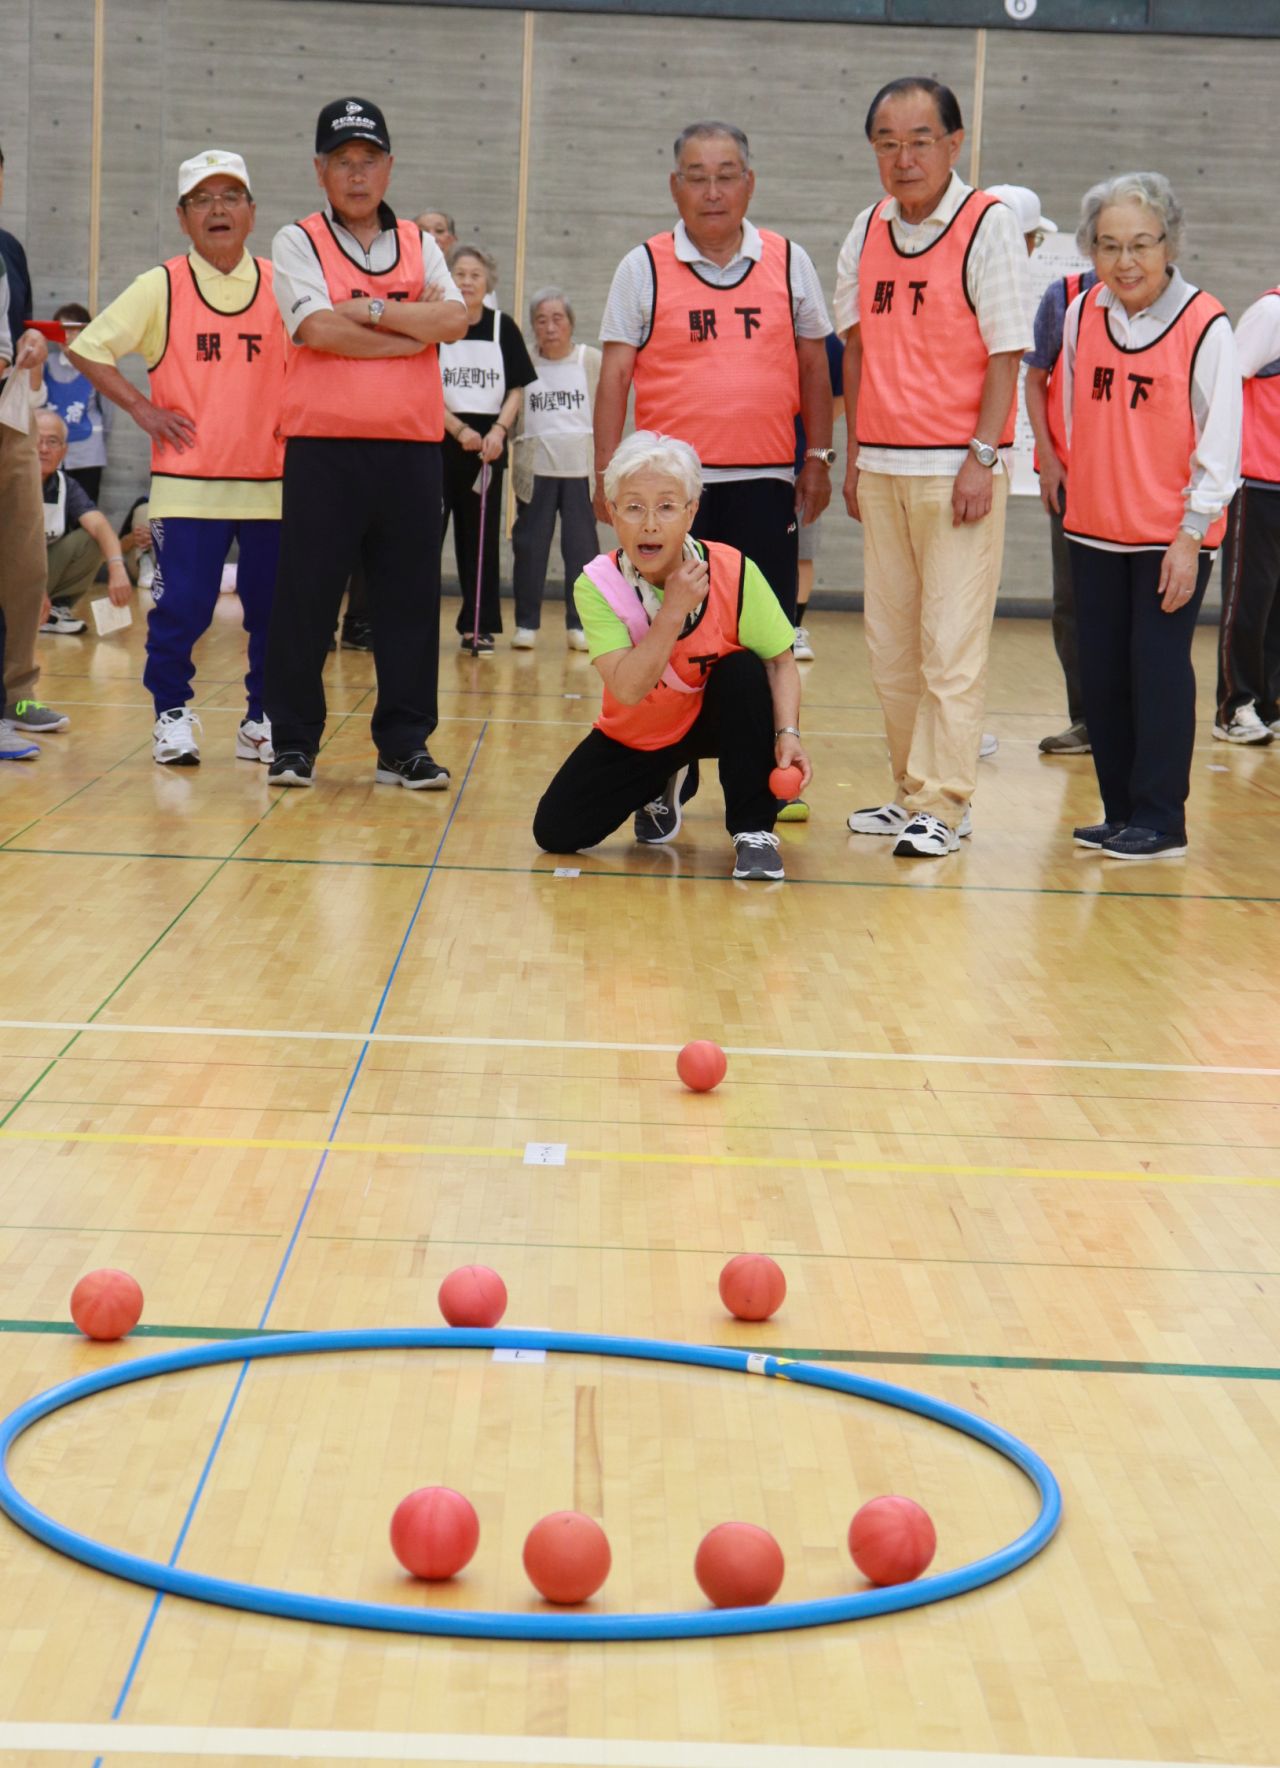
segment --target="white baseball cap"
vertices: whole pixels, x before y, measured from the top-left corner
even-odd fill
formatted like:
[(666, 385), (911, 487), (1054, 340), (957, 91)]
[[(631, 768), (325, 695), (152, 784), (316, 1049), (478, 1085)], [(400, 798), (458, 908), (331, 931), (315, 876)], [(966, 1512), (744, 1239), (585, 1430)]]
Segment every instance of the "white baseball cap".
[(1055, 233), (1060, 231), (1055, 223), (1042, 215), (1039, 196), (1028, 187), (1013, 185), (997, 185), (988, 188), (987, 193), (999, 199), (1012, 209), (1018, 221), (1019, 229), (1024, 235), (1036, 232)]
[(229, 151), (210, 148), (184, 161), (179, 168), (178, 183), (178, 200), (180, 201), (206, 179), (212, 176), (220, 175), (236, 179), (250, 192), (251, 186), (245, 161), (240, 155)]

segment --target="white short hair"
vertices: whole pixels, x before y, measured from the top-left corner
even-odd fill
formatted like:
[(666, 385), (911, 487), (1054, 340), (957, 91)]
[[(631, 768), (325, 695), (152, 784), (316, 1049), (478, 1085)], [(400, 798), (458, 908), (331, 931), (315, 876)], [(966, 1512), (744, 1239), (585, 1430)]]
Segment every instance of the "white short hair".
[(36, 410), (37, 422), (43, 421), (56, 425), (62, 442), (67, 443), (69, 433), (67, 426), (59, 411), (55, 407), (47, 405)]
[(1165, 236), (1170, 261), (1177, 259), (1183, 240), (1184, 212), (1167, 177), (1155, 172), (1135, 171), (1118, 174), (1091, 187), (1082, 199), (1080, 223), (1076, 237), (1080, 251), (1091, 256), (1096, 249), (1098, 223), (1101, 212), (1109, 206), (1128, 201), (1140, 203), (1158, 217)]
[(606, 501), (615, 502), (621, 485), (635, 473), (648, 470), (668, 473), (680, 483), (688, 500), (699, 497), (702, 487), (702, 468), (696, 452), (687, 442), (657, 432), (638, 430), (620, 444), (604, 471), (603, 482)]

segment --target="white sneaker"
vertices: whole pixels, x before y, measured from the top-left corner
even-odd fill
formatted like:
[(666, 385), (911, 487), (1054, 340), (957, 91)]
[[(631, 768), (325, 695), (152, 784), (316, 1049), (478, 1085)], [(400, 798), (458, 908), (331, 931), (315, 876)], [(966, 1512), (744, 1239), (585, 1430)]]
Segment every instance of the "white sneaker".
[(155, 564), (153, 555), (150, 550), (144, 550), (140, 556), (138, 570), (138, 587), (143, 590), (151, 590), (153, 585), (155, 573)]
[(814, 661), (814, 653), (809, 632), (803, 625), (795, 628), (795, 636), (793, 646), (793, 655), (797, 661)]
[(202, 727), (199, 717), (184, 707), (169, 710), (159, 715), (153, 730), (153, 759), (157, 764), (188, 767), (200, 765), (200, 757), (196, 734)]
[(911, 819), (895, 844), (893, 851), (896, 857), (941, 857), (959, 849), (959, 833), (938, 818), (927, 813), (921, 813)]
[(512, 648), (526, 650), (533, 650), (536, 640), (536, 629), (530, 629), (517, 626), (514, 630), (512, 638)]
[(581, 627), (569, 627), (567, 631), (567, 645), (570, 650), (578, 652), (585, 652), (589, 650), (589, 644), (584, 631)]
[[(914, 815), (896, 803), (869, 808), (852, 813), (846, 821), (851, 832), (864, 835), (895, 836), (902, 834), (914, 819)], [(966, 807), (960, 822), (955, 831), (958, 838), (968, 838), (972, 833), (972, 820), (970, 807)]]
[(1237, 708), (1227, 724), (1223, 725), (1220, 718), (1215, 720), (1212, 734), (1215, 739), (1241, 745), (1270, 743), (1276, 727), (1268, 727), (1259, 716), (1254, 705), (1251, 701)]
[(86, 622), (75, 617), (69, 608), (54, 604), (47, 619), (40, 624), (38, 631), (42, 634), (76, 635), (86, 631)]
[(979, 751), (979, 759), (985, 759), (993, 755), (999, 750), (999, 740), (993, 733), (985, 732), (981, 736)]
[(258, 720), (244, 719), (238, 727), (235, 750), (235, 758), (255, 761), (268, 765), (274, 761), (274, 753), (270, 721), (265, 718)]
[(39, 746), (20, 733), (8, 719), (0, 718), (0, 760), (24, 760), (33, 759), (40, 754)]

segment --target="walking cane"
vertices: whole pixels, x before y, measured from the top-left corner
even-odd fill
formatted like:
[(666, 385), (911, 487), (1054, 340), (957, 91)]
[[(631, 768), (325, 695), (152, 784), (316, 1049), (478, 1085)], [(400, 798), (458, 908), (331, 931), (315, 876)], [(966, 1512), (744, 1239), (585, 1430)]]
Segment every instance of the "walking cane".
[(491, 475), (491, 464), (484, 461), (481, 466), (479, 495), (480, 499), (479, 540), (477, 560), (472, 654), (478, 654), (478, 641), (480, 629), (480, 611), (485, 541), (487, 498)]

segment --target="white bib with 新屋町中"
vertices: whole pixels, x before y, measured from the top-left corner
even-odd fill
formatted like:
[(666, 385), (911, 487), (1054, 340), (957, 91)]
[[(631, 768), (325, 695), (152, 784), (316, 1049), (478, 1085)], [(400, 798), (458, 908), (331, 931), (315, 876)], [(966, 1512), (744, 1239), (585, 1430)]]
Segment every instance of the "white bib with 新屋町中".
[(504, 366), (499, 339), (500, 313), (493, 311), (491, 337), (440, 344), (439, 358), (445, 404), (449, 411), (497, 416), (506, 394)]
[(552, 360), (536, 354), (533, 359), (539, 378), (524, 390), (523, 435), (535, 443), (534, 473), (555, 477), (586, 477), (591, 471), (592, 411), (583, 346), (577, 344), (564, 359)]

